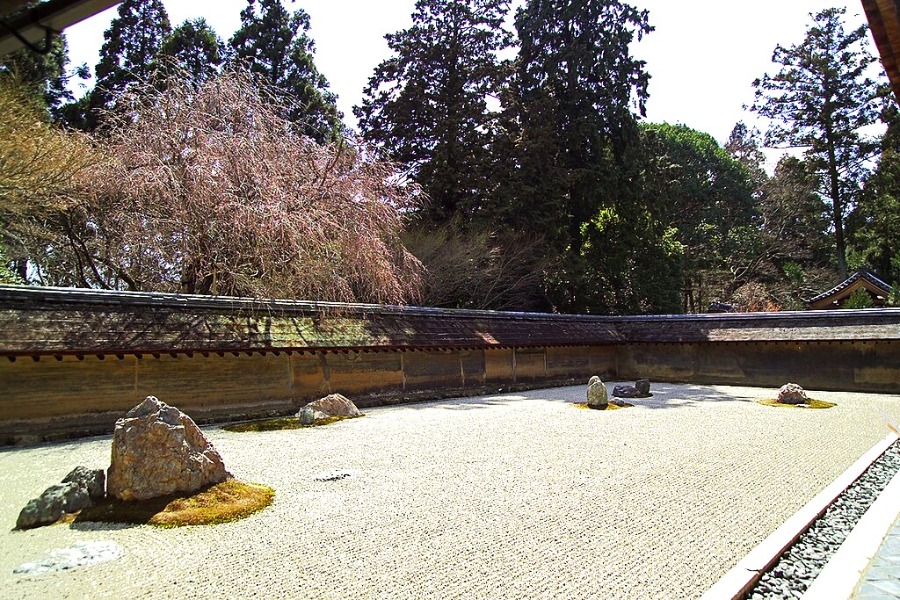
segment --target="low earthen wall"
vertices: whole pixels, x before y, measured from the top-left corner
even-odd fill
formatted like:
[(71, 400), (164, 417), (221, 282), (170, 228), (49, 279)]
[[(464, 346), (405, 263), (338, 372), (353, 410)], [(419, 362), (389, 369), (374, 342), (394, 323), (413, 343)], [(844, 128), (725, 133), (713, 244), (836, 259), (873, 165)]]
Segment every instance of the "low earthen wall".
[(0, 286), (0, 443), (52, 439), (107, 432), (122, 414), (150, 394), (186, 411), (199, 421), (225, 421), (295, 412), (302, 405), (327, 393), (342, 392), (361, 406), (580, 383), (597, 374), (606, 380), (632, 380), (643, 377), (658, 381), (776, 387), (791, 380), (809, 389), (896, 393), (900, 387), (900, 311), (895, 309), (818, 313), (636, 317), (589, 317), (349, 306), (336, 313), (335, 308), (296, 303), (261, 306), (188, 297), (89, 293)]

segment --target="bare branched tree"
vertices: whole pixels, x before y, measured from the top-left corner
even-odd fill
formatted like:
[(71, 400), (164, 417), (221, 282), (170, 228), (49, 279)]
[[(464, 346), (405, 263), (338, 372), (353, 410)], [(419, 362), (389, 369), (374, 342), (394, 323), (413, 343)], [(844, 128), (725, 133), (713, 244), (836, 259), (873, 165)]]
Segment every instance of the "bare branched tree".
[(323, 146), (304, 136), (284, 117), (289, 108), (246, 73), (235, 69), (197, 86), (182, 74), (135, 88), (120, 99), (96, 141), (108, 157), (84, 181), (84, 203), (67, 213), (64, 223), (71, 256), (63, 270), (76, 271), (89, 285), (140, 290), (160, 290), (204, 294), (265, 296), (321, 300), (396, 303), (417, 299), (422, 266), (399, 242), (406, 215), (415, 208), (419, 190), (403, 182), (392, 164), (373, 159), (372, 154), (346, 140)]
[(87, 136), (75, 133), (67, 133), (54, 127), (49, 123), (46, 112), (24, 83), (11, 74), (3, 74), (0, 78), (0, 247), (5, 269), (7, 260), (12, 264), (17, 277), (9, 280), (20, 281), (26, 277), (28, 256), (33, 248), (52, 245), (55, 235), (52, 225), (53, 218), (75, 203), (73, 198), (79, 175), (97, 160)]
[(462, 230), (451, 224), (427, 229), (423, 227), (405, 234), (404, 243), (428, 269), (424, 277), (423, 304), (436, 307), (505, 310), (546, 310), (544, 282), (550, 261), (536, 252), (544, 240), (528, 235), (499, 235), (483, 230)]

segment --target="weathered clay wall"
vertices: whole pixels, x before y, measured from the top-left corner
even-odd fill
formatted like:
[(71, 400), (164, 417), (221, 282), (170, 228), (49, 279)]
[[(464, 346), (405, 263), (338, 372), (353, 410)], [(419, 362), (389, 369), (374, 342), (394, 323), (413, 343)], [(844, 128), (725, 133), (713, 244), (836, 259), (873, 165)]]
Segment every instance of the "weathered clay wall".
[(155, 395), (205, 422), (290, 413), (307, 402), (330, 392), (345, 393), (361, 406), (586, 382), (594, 374), (608, 380), (631, 380), (646, 376), (654, 381), (736, 384), (775, 387), (791, 380), (810, 389), (897, 392), (900, 387), (900, 309), (747, 315), (628, 317), (596, 317), (356, 306), (322, 308), (311, 304), (91, 292), (0, 286), (0, 444), (23, 439), (50, 439), (110, 431), (115, 420), (147, 395)]
[(790, 380), (808, 389), (896, 393), (900, 388), (900, 342), (893, 340), (882, 341), (796, 342), (650, 344), (633, 344), (620, 346), (617, 351), (618, 379), (646, 377), (657, 381), (734, 384), (767, 387), (779, 387)]
[(200, 421), (221, 421), (294, 412), (305, 403), (332, 392), (344, 393), (362, 407), (476, 393), (577, 383), (596, 373), (611, 378), (615, 373), (615, 348), (570, 347), (558, 348), (322, 352), (216, 353), (103, 356), (96, 355), (6, 359), (0, 360), (0, 444), (36, 436), (51, 438), (108, 432), (117, 418), (149, 394), (177, 406)]

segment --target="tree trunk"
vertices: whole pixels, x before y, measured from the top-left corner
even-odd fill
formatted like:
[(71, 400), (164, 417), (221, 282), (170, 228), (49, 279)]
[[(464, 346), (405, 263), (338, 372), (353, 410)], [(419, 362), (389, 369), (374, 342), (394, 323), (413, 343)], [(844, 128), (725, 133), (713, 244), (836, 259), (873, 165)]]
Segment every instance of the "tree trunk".
[(828, 155), (828, 173), (832, 202), (832, 215), (835, 232), (836, 251), (838, 272), (841, 280), (846, 280), (848, 276), (848, 271), (843, 223), (843, 204), (840, 194), (840, 188), (837, 161), (830, 112), (826, 116), (825, 130)]

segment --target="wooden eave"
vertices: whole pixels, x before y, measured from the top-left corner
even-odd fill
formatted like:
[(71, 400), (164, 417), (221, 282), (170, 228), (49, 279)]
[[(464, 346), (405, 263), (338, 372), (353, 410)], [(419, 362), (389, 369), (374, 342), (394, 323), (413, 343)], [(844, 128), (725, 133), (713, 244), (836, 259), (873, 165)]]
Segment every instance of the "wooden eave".
[(900, 3), (896, 0), (862, 0), (862, 4), (866, 14), (874, 40), (895, 95), (895, 99), (900, 103)]

